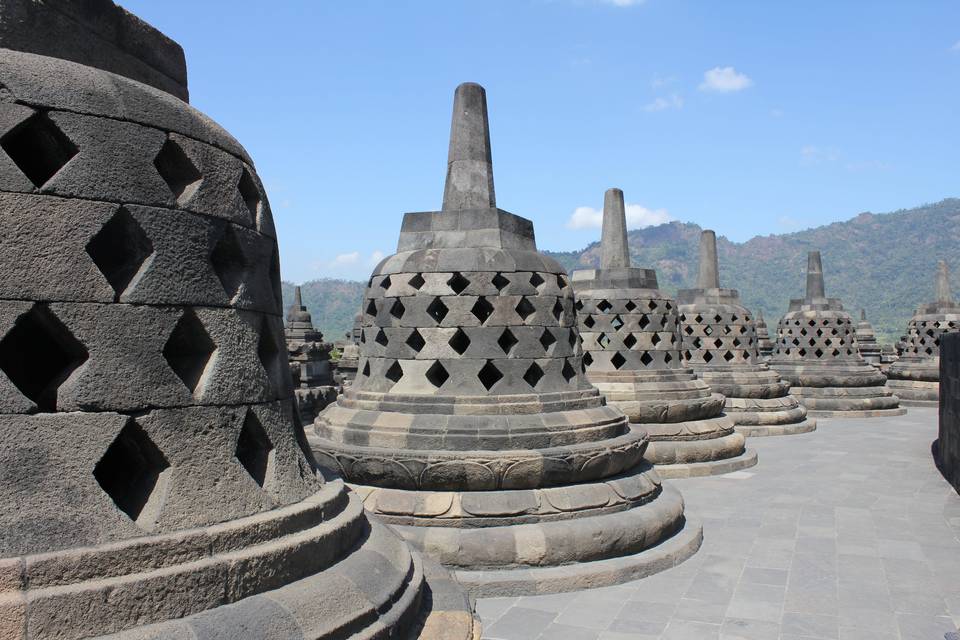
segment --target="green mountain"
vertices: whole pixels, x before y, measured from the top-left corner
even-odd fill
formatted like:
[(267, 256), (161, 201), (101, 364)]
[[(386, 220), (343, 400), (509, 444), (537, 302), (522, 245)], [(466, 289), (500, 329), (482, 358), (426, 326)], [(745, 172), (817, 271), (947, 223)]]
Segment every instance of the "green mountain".
[[(721, 285), (739, 289), (743, 303), (753, 311), (762, 310), (770, 328), (786, 310), (789, 300), (804, 295), (806, 252), (817, 248), (822, 252), (827, 296), (841, 298), (846, 309), (857, 317), (863, 307), (883, 343), (892, 343), (902, 334), (916, 306), (933, 299), (936, 261), (943, 258), (956, 270), (960, 270), (960, 199), (947, 199), (937, 203), (885, 214), (862, 213), (849, 220), (793, 233), (755, 237), (743, 243), (734, 243), (721, 236), (718, 240)], [(674, 222), (629, 232), (628, 240), (634, 265), (655, 268), (661, 288), (670, 293), (695, 284), (700, 226), (689, 223)], [(303, 284), (304, 299), (318, 326), (331, 339), (338, 339), (351, 327), (353, 315), (359, 310), (364, 283), (322, 279)], [(567, 270), (599, 265), (599, 242), (594, 242), (580, 252), (544, 252), (558, 260)], [(284, 285), (284, 300), (292, 300), (292, 286)]]

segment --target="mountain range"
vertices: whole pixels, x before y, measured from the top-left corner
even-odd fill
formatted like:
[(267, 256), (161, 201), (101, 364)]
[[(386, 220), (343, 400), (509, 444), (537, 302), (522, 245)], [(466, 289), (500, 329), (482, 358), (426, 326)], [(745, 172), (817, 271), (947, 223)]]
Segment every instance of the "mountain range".
[[(721, 286), (739, 289), (743, 305), (756, 312), (761, 310), (773, 334), (777, 320), (786, 310), (790, 299), (804, 296), (806, 255), (809, 250), (821, 250), (827, 296), (841, 298), (846, 309), (857, 318), (864, 308), (882, 343), (891, 344), (903, 333), (916, 306), (934, 299), (934, 280), (937, 259), (945, 259), (952, 268), (960, 267), (960, 199), (949, 198), (933, 204), (882, 214), (864, 212), (846, 221), (790, 233), (754, 237), (740, 244), (718, 235), (717, 244)], [(690, 223), (672, 222), (630, 231), (627, 239), (634, 265), (656, 269), (660, 288), (673, 295), (678, 289), (695, 286), (700, 226)], [(313, 315), (315, 325), (332, 341), (343, 338), (359, 309), (365, 283), (322, 278), (302, 284), (304, 303)], [(599, 266), (600, 242), (593, 242), (581, 251), (561, 252), (544, 251), (569, 270)], [(292, 302), (293, 284), (283, 283), (285, 306)]]

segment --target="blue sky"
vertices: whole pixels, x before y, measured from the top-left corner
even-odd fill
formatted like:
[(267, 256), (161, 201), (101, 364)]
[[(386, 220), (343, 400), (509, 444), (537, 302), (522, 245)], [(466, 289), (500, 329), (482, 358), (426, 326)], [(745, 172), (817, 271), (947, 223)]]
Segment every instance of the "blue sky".
[(123, 5), (183, 44), (187, 56), (192, 104), (228, 128), (250, 151), (267, 189), (278, 224), (283, 278), (297, 282), (324, 276), (364, 279), (378, 256), (394, 252), (403, 211), (436, 210), (442, 198), (452, 94), (458, 82), (477, 81), (487, 88), (498, 206), (534, 220), (540, 249), (577, 250), (599, 237), (598, 213), (606, 187), (623, 188), (633, 226), (672, 219), (696, 222), (736, 241), (844, 220), (862, 211), (884, 212), (960, 195), (960, 2), (820, 1), (809, 2), (645, 0), (309, 1), (119, 0)]

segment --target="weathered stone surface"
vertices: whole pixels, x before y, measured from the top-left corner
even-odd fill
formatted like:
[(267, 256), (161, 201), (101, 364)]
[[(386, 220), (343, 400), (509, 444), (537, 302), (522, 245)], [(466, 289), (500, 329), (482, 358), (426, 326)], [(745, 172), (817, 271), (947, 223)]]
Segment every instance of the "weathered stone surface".
[(934, 449), (938, 466), (949, 482), (960, 492), (960, 337), (955, 332), (942, 336), (939, 346), (940, 359), (939, 402), (939, 434)]
[[(583, 574), (607, 574), (602, 562), (642, 555), (652, 546), (684, 535), (687, 556), (699, 545), (699, 533), (683, 525), (682, 502), (664, 495), (655, 471), (642, 459), (648, 435), (603, 399), (586, 378), (572, 286), (560, 264), (537, 252), (532, 222), (496, 208), (483, 89), (467, 83), (457, 88), (443, 211), (405, 214), (396, 254), (383, 259), (371, 275), (361, 307), (356, 378), (339, 399), (318, 416), (310, 442), (317, 457), (353, 484), (364, 497), (367, 508), (402, 528), (405, 536), (444, 564), (488, 574), (491, 583), (520, 565), (564, 572), (570, 562), (584, 562)], [(505, 588), (524, 590), (512, 577)], [(622, 269), (616, 276), (636, 277)]]
[[(574, 271), (571, 279), (577, 295), (576, 310), (584, 354), (583, 359), (589, 380), (603, 392), (609, 401), (625, 412), (631, 422), (647, 430), (651, 441), (644, 456), (667, 474), (674, 466), (697, 462), (720, 473), (755, 464), (757, 458), (746, 451), (743, 436), (734, 432), (734, 420), (723, 414), (724, 396), (713, 392), (685, 363), (680, 321), (681, 314), (676, 301), (658, 289), (655, 271), (629, 267), (629, 256), (621, 260), (626, 242), (626, 225), (622, 190), (609, 189), (605, 198), (602, 246), (614, 248), (622, 267)], [(716, 268), (706, 264), (700, 276), (706, 282), (716, 281)]]
[(860, 353), (864, 360), (873, 365), (879, 366), (881, 359), (881, 347), (877, 340), (876, 335), (871, 323), (867, 319), (865, 310), (861, 308), (860, 320), (857, 325), (856, 330), (856, 336)]
[(285, 333), (288, 359), (301, 421), (305, 424), (311, 424), (318, 413), (337, 398), (340, 388), (335, 383), (330, 355), (333, 345), (323, 341), (323, 334), (313, 328), (311, 315), (302, 303), (301, 287), (296, 286), (294, 301), (287, 314)]
[(385, 527), (371, 522), (340, 481), (323, 482), (297, 416), (283, 340), (277, 248), (265, 193), (244, 150), (208, 119), (172, 95), (102, 69), (118, 71), (149, 82), (181, 49), (110, 2), (16, 1), (0, 4), (0, 44), (78, 59), (92, 66), (0, 47), (0, 358), (0, 635), (4, 638), (256, 638), (391, 637), (425, 630), (434, 593), (462, 639), (475, 635), (472, 608), (446, 575), (430, 587), (415, 554)]
[(807, 408), (811, 415), (831, 416), (838, 412), (866, 417), (885, 415), (900, 415), (906, 411), (899, 406), (899, 398), (885, 386), (886, 378), (880, 371), (863, 360), (859, 352), (854, 322), (838, 298), (825, 298), (821, 258), (818, 251), (811, 251), (808, 257), (807, 292), (805, 299), (791, 300), (789, 309), (778, 325), (776, 349), (768, 364), (790, 384), (792, 392)]
[(700, 244), (698, 288), (678, 291), (680, 331), (683, 359), (714, 392), (723, 394), (725, 398), (725, 412), (738, 424), (749, 428), (738, 430), (747, 435), (778, 435), (813, 431), (816, 426), (815, 421), (806, 419), (806, 409), (789, 392), (790, 386), (763, 362), (759, 350), (759, 338), (753, 314), (740, 304), (739, 292), (735, 289), (720, 289), (715, 235), (713, 231), (706, 230), (701, 233)]

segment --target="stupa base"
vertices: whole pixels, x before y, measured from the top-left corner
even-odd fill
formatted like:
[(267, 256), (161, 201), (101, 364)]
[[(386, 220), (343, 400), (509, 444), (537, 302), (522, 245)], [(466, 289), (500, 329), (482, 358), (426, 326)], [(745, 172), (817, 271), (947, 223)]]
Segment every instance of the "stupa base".
[(810, 432), (816, 430), (816, 421), (808, 419), (808, 410), (791, 395), (773, 398), (726, 397), (725, 413), (734, 420), (737, 432), (749, 437), (788, 435)]
[(900, 399), (900, 404), (904, 406), (931, 407), (939, 407), (939, 381), (895, 379), (888, 379), (887, 385)]
[(791, 392), (808, 408), (808, 415), (812, 417), (837, 417), (860, 418), (894, 416), (905, 415), (906, 409), (900, 406), (900, 399), (884, 386), (868, 386), (864, 387), (794, 387)]
[(735, 431), (734, 423), (730, 416), (722, 415), (715, 418), (691, 422), (637, 425), (647, 430), (650, 440), (643, 457), (654, 465), (660, 475), (667, 478), (690, 477), (722, 474), (756, 465), (756, 453), (745, 449), (745, 437)]
[(737, 424), (736, 431), (746, 437), (760, 437), (790, 435), (794, 435), (813, 432), (817, 427), (817, 420), (805, 419), (800, 422), (784, 424)]
[(676, 463), (670, 464), (658, 464), (654, 466), (663, 479), (676, 479), (720, 475), (752, 467), (757, 464), (758, 458), (756, 451), (752, 449), (745, 449), (741, 454), (734, 457), (703, 462)]

